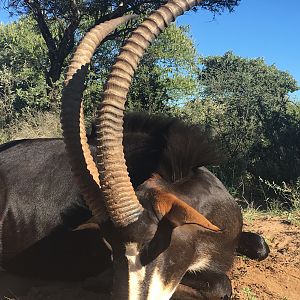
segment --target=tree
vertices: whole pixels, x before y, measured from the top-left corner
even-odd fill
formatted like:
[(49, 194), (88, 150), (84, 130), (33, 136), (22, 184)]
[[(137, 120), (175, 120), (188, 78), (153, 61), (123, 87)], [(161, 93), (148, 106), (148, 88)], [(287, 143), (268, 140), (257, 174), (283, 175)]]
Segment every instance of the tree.
[[(36, 22), (38, 28), (42, 35), (47, 47), (50, 64), (46, 72), (46, 82), (50, 87), (60, 78), (65, 61), (78, 41), (81, 27), (88, 28), (114, 18), (130, 13), (134, 13), (139, 15), (144, 14), (158, 7), (167, 1), (162, 0), (150, 1), (146, 0), (124, 1), (111, 1), (97, 0), (87, 1), (77, 0), (58, 1), (20, 0), (1, 0), (2, 4), (11, 14), (22, 15), (31, 15)], [(202, 7), (218, 14), (227, 8), (231, 12), (240, 0), (203, 0)], [(130, 23), (124, 28), (117, 30), (108, 37), (107, 40), (126, 35), (134, 28), (134, 24)]]
[(149, 49), (143, 59), (132, 84), (128, 101), (130, 109), (143, 110), (151, 113), (156, 112), (162, 112), (167, 113), (172, 105), (175, 105), (183, 101), (188, 101), (191, 97), (195, 97), (199, 89), (197, 77), (198, 63), (199, 58), (193, 41), (189, 35), (189, 27), (179, 27), (172, 25), (164, 31)]
[[(171, 106), (181, 101), (187, 101), (198, 92), (198, 81), (197, 77), (198, 63), (199, 58), (194, 44), (189, 32), (189, 28), (184, 26), (178, 27), (173, 24), (163, 32), (155, 42), (150, 47), (143, 58), (135, 76), (128, 95), (127, 108), (131, 110), (147, 111), (149, 113), (159, 112), (164, 113), (169, 113)], [(84, 98), (87, 112), (90, 116), (94, 110), (102, 90), (111, 66), (120, 47), (121, 40), (113, 40), (103, 45), (96, 53), (93, 58), (88, 76)]]
[(0, 88), (1, 108), (1, 122), (4, 124), (9, 123), (11, 119), (15, 117), (24, 109), (29, 109), (36, 108), (41, 110), (49, 108), (48, 97), (46, 93), (46, 86), (44, 78), (44, 71), (48, 62), (46, 54), (46, 48), (42, 38), (39, 33), (35, 31), (34, 21), (30, 18), (22, 18), (17, 22), (6, 25), (0, 24)]
[(290, 74), (279, 70), (273, 65), (267, 66), (262, 58), (253, 59), (241, 58), (228, 51), (224, 56), (215, 56), (203, 58), (202, 63), (202, 68), (199, 72), (199, 79), (202, 85), (202, 98), (186, 105), (183, 110), (189, 118), (206, 126), (213, 134), (220, 144), (227, 160), (223, 163), (224, 177), (228, 185), (237, 187), (242, 181), (257, 180), (259, 176), (271, 181), (284, 181), (288, 182), (295, 181), (300, 175), (300, 133), (299, 118), (288, 95), (299, 88)]
[[(12, 24), (0, 25), (0, 86), (0, 96), (4, 106), (1, 111), (3, 126), (25, 111), (39, 111), (55, 109), (59, 104), (61, 82), (57, 82), (58, 87), (54, 96), (46, 94), (46, 84), (44, 80), (44, 71), (48, 63), (46, 54), (47, 50), (42, 37), (35, 29), (34, 22), (31, 17), (23, 17), (18, 21)], [(129, 95), (128, 108), (150, 112), (169, 112), (170, 105), (188, 99), (197, 93), (199, 88), (197, 76), (198, 64), (198, 56), (194, 45), (189, 33), (189, 27), (178, 27), (173, 24), (162, 33), (149, 49), (144, 57), (135, 77)], [(92, 118), (108, 74), (122, 43), (121, 39), (117, 39), (104, 43), (93, 57), (87, 77), (84, 98), (87, 118)], [(22, 29), (23, 35), (18, 34)]]

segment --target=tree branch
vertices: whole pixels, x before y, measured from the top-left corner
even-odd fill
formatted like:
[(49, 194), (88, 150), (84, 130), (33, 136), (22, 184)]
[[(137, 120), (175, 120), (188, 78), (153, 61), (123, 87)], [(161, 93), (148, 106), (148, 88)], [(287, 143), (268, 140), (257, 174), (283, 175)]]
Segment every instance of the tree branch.
[(57, 51), (57, 47), (54, 39), (48, 27), (44, 16), (41, 9), (40, 5), (38, 1), (36, 1), (24, 0), (25, 3), (32, 12), (34, 17), (38, 24), (38, 26), (44, 39), (48, 49), (49, 55), (50, 60), (51, 60), (51, 56), (55, 56), (55, 52)]

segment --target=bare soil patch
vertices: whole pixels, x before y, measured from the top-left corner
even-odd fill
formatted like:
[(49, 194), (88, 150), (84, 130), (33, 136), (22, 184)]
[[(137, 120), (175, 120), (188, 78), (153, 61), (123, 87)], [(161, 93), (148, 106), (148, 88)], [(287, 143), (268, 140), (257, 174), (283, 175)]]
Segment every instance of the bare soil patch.
[(234, 291), (234, 295), (233, 299), (250, 300), (300, 300), (300, 228), (278, 217), (274, 218), (268, 217), (263, 217), (244, 224), (244, 231), (253, 231), (263, 235), (267, 242), (271, 251), (268, 258), (260, 262), (253, 261), (242, 257), (238, 257), (235, 262), (231, 275)]
[[(259, 262), (247, 259), (243, 257), (237, 257), (233, 268), (230, 274), (234, 290), (233, 300), (300, 300), (300, 228), (291, 224), (280, 218), (263, 217), (247, 222), (243, 230), (256, 232), (263, 235), (269, 244), (271, 252), (269, 256), (266, 260)], [(81, 283), (57, 282), (46, 282), (15, 277), (0, 271), (0, 300), (8, 300), (12, 299), (25, 300), (91, 300), (108, 299), (108, 295), (101, 294), (92, 287), (97, 287), (97, 280), (91, 279)]]

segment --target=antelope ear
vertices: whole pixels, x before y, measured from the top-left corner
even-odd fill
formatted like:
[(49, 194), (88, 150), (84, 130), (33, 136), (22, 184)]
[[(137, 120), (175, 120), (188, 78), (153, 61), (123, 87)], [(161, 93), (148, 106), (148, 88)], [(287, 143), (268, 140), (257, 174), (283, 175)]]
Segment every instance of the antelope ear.
[(100, 230), (99, 222), (99, 218), (97, 216), (93, 216), (84, 223), (80, 225), (74, 229), (73, 230), (73, 231), (89, 229), (98, 230)]
[(188, 224), (196, 224), (207, 229), (214, 231), (220, 231), (222, 230), (213, 224), (201, 214), (196, 210), (177, 197), (173, 194), (158, 188), (155, 188), (154, 193), (155, 194), (153, 206), (156, 214), (166, 218), (176, 227), (181, 225)]

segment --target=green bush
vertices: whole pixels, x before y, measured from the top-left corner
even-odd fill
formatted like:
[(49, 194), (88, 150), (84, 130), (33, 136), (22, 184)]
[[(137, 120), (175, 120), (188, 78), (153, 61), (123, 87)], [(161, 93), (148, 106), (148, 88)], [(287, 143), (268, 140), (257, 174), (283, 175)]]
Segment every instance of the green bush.
[[(5, 99), (6, 107), (8, 104), (13, 110), (12, 115), (7, 114), (9, 118), (22, 114), (24, 109), (29, 110), (33, 109), (42, 110), (49, 110), (51, 105), (50, 97), (52, 92), (47, 89), (45, 81), (45, 77), (44, 73), (48, 64), (46, 48), (41, 35), (36, 32), (33, 20), (30, 18), (22, 18), (17, 22), (6, 25), (0, 24), (0, 93), (1, 101), (3, 97), (10, 96), (9, 104)], [(3, 123), (3, 115), (2, 120)]]
[(279, 183), (283, 181), (293, 185), (300, 175), (300, 128), (299, 107), (290, 100), (289, 93), (298, 89), (296, 82), (287, 72), (282, 72), (275, 67), (266, 65), (262, 59), (248, 59), (239, 57), (229, 52), (222, 56), (207, 57), (202, 59), (202, 67), (198, 74), (202, 86), (201, 97), (175, 110), (176, 114), (193, 123), (200, 123), (217, 140), (224, 158), (222, 165), (217, 170), (218, 175), (226, 185), (241, 197), (245, 197), (250, 201), (256, 201), (258, 205), (263, 197), (260, 187), (259, 176), (269, 181)]

